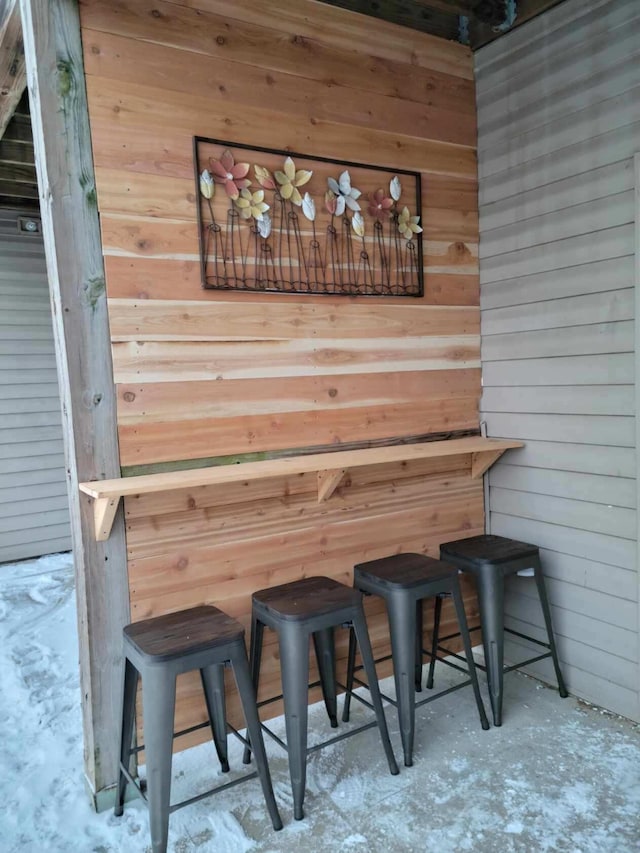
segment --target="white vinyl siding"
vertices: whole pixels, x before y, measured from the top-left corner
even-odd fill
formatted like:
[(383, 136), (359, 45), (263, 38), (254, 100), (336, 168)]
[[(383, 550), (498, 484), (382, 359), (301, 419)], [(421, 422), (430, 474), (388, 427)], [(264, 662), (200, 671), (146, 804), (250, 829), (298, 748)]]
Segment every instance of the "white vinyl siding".
[[(640, 150), (640, 4), (633, 0), (568, 0), (476, 53), (480, 188), (480, 256), (483, 381), (482, 411), (489, 436), (523, 439), (525, 448), (507, 453), (489, 474), (488, 522), (492, 532), (540, 545), (563, 668), (571, 692), (630, 718), (639, 719), (635, 402), (634, 301), (634, 154)], [(542, 620), (533, 582), (516, 577), (508, 584), (507, 625), (543, 640)], [(531, 668), (553, 684), (553, 670), (544, 662)], [(507, 647), (510, 659), (527, 652), (518, 640)]]
[(0, 563), (69, 549), (71, 545), (63, 449), (60, 404), (56, 371), (53, 335), (43, 244), (40, 236), (20, 235), (17, 228), (17, 212), (0, 211)]

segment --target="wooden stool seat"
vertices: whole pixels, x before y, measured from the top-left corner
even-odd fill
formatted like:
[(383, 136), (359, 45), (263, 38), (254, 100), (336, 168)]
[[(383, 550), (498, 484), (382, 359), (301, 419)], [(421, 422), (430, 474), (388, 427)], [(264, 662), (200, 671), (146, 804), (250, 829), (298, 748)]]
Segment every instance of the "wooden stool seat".
[(489, 564), (495, 566), (510, 564), (510, 570), (517, 571), (513, 564), (518, 561), (538, 558), (539, 550), (537, 546), (495, 535), (485, 534), (446, 543), (441, 546), (441, 556), (447, 559), (454, 558), (457, 566), (462, 567), (466, 563), (472, 568)]
[(124, 638), (143, 656), (158, 661), (167, 661), (179, 656), (188, 655), (207, 650), (243, 637), (244, 629), (239, 622), (213, 606), (200, 606), (188, 610), (171, 613), (130, 624), (123, 629)]
[(370, 578), (378, 584), (383, 584), (393, 588), (408, 588), (420, 586), (424, 584), (446, 580), (457, 574), (457, 570), (449, 564), (415, 553), (401, 553), (359, 564), (354, 568), (362, 579)]
[(334, 613), (338, 609), (357, 605), (360, 597), (356, 591), (327, 577), (317, 577), (306, 578), (276, 587), (263, 589), (255, 592), (252, 597), (253, 606), (258, 608), (264, 613), (280, 619), (297, 621)]

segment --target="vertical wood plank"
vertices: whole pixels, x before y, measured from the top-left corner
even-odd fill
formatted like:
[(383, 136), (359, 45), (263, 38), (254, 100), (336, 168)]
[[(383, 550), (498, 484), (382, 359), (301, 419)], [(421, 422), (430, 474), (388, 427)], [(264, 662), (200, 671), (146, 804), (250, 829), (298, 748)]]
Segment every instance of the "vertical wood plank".
[(80, 653), (80, 667), (85, 745), (85, 774), (94, 797), (116, 781), (118, 725), (121, 686), (120, 649), (122, 627), (130, 618), (123, 522), (120, 511), (110, 539), (97, 543), (93, 534), (94, 519), (89, 497), (80, 498), (77, 482), (120, 475), (115, 406), (104, 275), (87, 108), (77, 0), (20, 0), (33, 132), (61, 395), (76, 580)]

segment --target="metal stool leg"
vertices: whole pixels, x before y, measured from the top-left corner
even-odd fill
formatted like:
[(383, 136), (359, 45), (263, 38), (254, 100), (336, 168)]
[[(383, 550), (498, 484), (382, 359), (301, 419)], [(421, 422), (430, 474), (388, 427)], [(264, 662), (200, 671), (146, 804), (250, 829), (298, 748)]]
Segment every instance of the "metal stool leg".
[(501, 571), (489, 565), (485, 570), (477, 575), (479, 607), (488, 684), (493, 715), (494, 725), (499, 727), (502, 723), (503, 677), (504, 642), (504, 578)]
[(397, 707), (405, 766), (410, 767), (413, 763), (412, 758), (415, 726), (415, 647), (416, 627), (415, 623), (416, 611), (414, 601), (406, 594), (397, 595), (391, 594), (387, 600)]
[(313, 632), (313, 639), (324, 701), (331, 727), (335, 729), (338, 725), (337, 716), (336, 673), (334, 628), (328, 628)]
[(356, 655), (356, 639), (354, 630), (351, 626), (349, 630), (349, 643), (347, 669), (346, 686), (346, 690), (344, 700), (342, 718), (343, 722), (348, 722), (350, 715), (351, 696), (353, 688), (354, 675)]
[(422, 692), (422, 676), (423, 654), (423, 599), (416, 600), (416, 630), (415, 637), (416, 641), (415, 656), (415, 692)]
[(443, 599), (441, 595), (436, 595), (434, 606), (434, 617), (432, 637), (431, 654), (427, 679), (426, 686), (429, 690), (433, 688), (435, 667), (437, 656), (439, 637), (439, 632)]
[(552, 659), (558, 684), (559, 694), (562, 698), (566, 698), (568, 695), (560, 667), (554, 635), (553, 630), (550, 608), (546, 592), (546, 588), (541, 566), (539, 564), (534, 567), (535, 579), (545, 622)]
[(473, 689), (480, 718), (483, 730), (488, 730), (490, 726), (486, 715), (480, 692), (475, 664), (473, 656), (472, 649), (464, 605), (459, 584), (456, 578), (456, 582), (453, 591), (453, 597), (459, 626), (464, 648), (469, 674)]
[(174, 713), (175, 699), (175, 675), (165, 667), (155, 666), (147, 669), (143, 676), (143, 714), (145, 749), (147, 773), (147, 800), (149, 808), (149, 818), (153, 853), (166, 853), (168, 837)]
[(286, 730), (289, 764), (293, 796), (295, 821), (304, 818), (303, 805), (306, 782), (309, 659), (308, 635), (301, 632), (297, 626), (283, 625), (279, 633), (279, 644)]
[[(262, 653), (264, 629), (264, 624), (253, 615), (252, 619), (250, 643), (250, 665), (252, 682), (255, 694), (257, 697), (259, 684), (260, 666)], [(249, 742), (243, 752), (243, 763), (248, 764), (251, 760), (251, 751), (249, 734), (247, 731), (247, 739)]]
[(247, 736), (250, 736), (255, 756), (256, 766), (266, 803), (274, 830), (280, 830), (283, 826), (274, 795), (257, 710), (256, 699), (245, 651), (243, 645), (232, 656), (232, 664), (235, 678), (247, 726)]
[[(131, 758), (131, 750), (135, 717), (135, 706), (138, 681), (138, 672), (130, 661), (125, 658), (125, 664), (123, 682), (122, 718), (121, 724), (120, 757), (121, 764), (129, 770)], [(123, 815), (123, 810), (127, 781), (122, 769), (119, 769), (117, 792), (114, 812), (117, 817)]]
[(222, 772), (229, 772), (226, 726), (226, 712), (224, 674), (224, 665), (211, 665), (200, 670), (201, 677), (215, 748), (221, 767)]
[(399, 771), (391, 745), (378, 684), (374, 660), (363, 610), (361, 608), (353, 617), (353, 627), (360, 650), (364, 669), (368, 681), (372, 704), (375, 712), (381, 739), (387, 758), (389, 768), (392, 775), (397, 775)]

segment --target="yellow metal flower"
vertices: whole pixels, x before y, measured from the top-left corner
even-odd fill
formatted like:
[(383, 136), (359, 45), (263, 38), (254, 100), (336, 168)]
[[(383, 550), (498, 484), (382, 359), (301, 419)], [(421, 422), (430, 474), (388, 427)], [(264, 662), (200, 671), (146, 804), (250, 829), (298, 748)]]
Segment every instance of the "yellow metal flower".
[(409, 209), (405, 205), (398, 217), (398, 229), (401, 235), (407, 240), (411, 240), (415, 234), (421, 233), (424, 230), (418, 225), (420, 218), (419, 216), (411, 216)]
[(275, 176), (276, 180), (280, 186), (279, 192), (283, 199), (290, 200), (298, 206), (302, 206), (302, 197), (297, 188), (306, 184), (312, 176), (313, 172), (306, 170), (296, 170), (294, 161), (291, 157), (287, 157), (284, 163), (284, 172), (280, 171), (275, 171)]
[(234, 202), (242, 218), (247, 220), (253, 217), (256, 221), (261, 221), (265, 212), (269, 209), (269, 205), (264, 202), (264, 190), (259, 190), (253, 193), (247, 188), (241, 190), (238, 198)]

